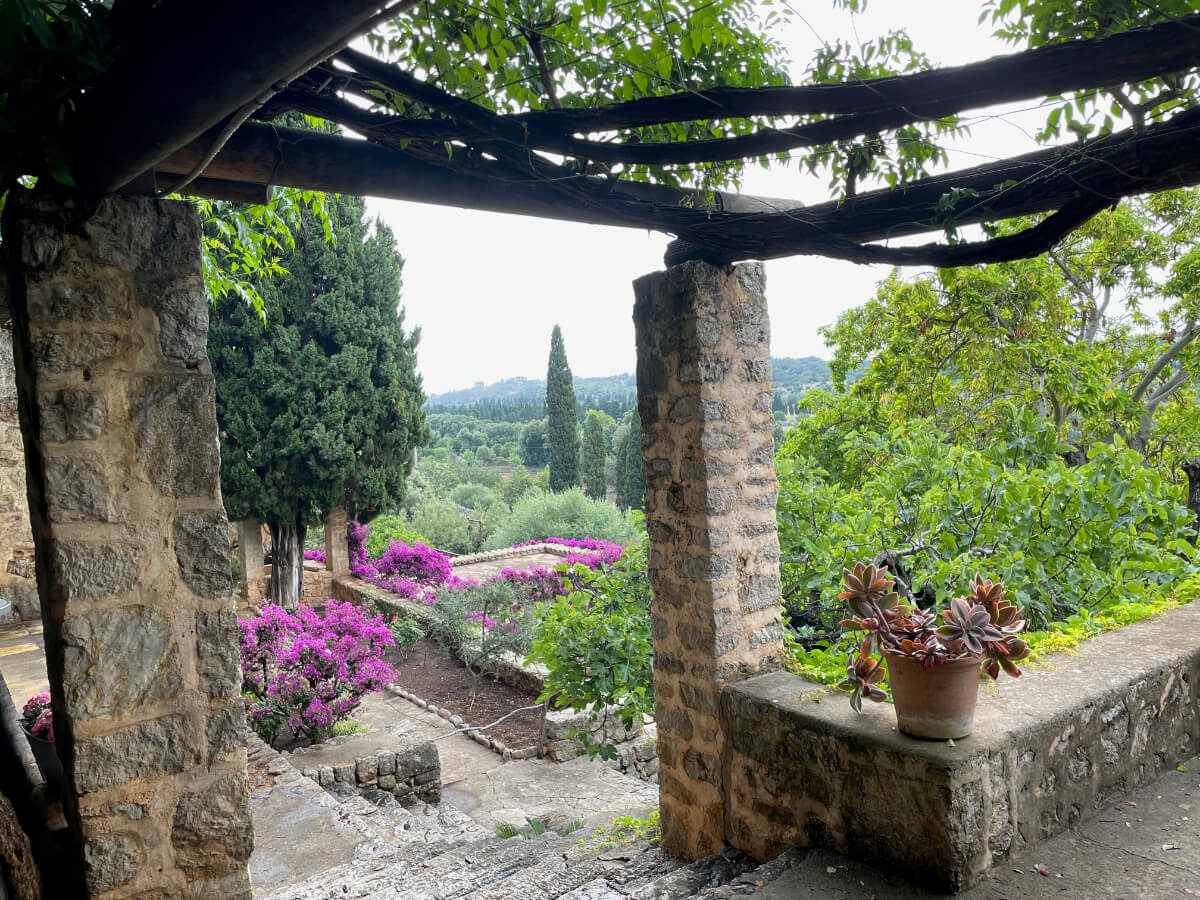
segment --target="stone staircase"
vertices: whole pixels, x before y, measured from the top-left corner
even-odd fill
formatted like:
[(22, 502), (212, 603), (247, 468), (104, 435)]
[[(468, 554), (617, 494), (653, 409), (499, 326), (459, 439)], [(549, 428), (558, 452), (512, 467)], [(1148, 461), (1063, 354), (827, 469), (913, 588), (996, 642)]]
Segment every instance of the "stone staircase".
[(732, 850), (689, 865), (667, 855), (647, 839), (615, 844), (610, 836), (582, 832), (502, 838), (487, 832), (449, 802), (434, 806), (417, 801), (402, 805), (390, 793), (379, 791), (360, 796), (346, 785), (336, 784), (327, 792), (305, 777), (280, 756), (252, 738), (250, 765), (270, 784), (253, 789), (260, 799), (273, 791), (300, 795), (330, 815), (296, 825), (304, 845), (317, 848), (325, 841), (343, 838), (323, 831), (352, 833), (356, 842), (349, 860), (286, 885), (255, 889), (259, 900), (347, 900), (354, 898), (399, 898), (406, 900), (648, 900), (714, 900), (751, 893), (789, 865), (787, 856), (758, 868), (750, 857)]

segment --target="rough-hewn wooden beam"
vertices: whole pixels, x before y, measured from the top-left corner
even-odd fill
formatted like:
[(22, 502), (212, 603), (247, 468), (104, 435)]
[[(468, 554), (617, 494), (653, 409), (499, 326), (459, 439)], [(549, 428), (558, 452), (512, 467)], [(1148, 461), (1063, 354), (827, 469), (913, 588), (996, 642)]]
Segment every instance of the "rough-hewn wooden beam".
[[(682, 240), (671, 250), (671, 262), (694, 257), (723, 262), (806, 254), (825, 255), (867, 262), (898, 256), (859, 244), (889, 238), (942, 230), (947, 221), (962, 225), (1066, 208), (1077, 211), (1099, 200), (1109, 204), (1134, 194), (1200, 184), (1200, 110), (1192, 110), (1137, 134), (1127, 131), (1074, 146), (1043, 150), (1005, 161), (924, 179), (897, 190), (884, 189), (861, 194), (851, 202), (835, 202), (804, 208), (793, 202), (722, 194), (716, 209), (697, 209), (687, 203), (695, 194), (659, 186), (575, 176), (576, 196), (568, 199), (550, 192), (536, 174), (522, 180), (495, 177), (498, 164), (482, 158), (456, 163), (457, 170), (414, 158), (402, 152), (356, 139), (253, 123), (240, 128), (206, 172), (209, 177), (241, 182), (269, 183), (591, 223), (655, 229), (678, 235)], [(945, 254), (943, 245), (905, 250), (900, 261), (912, 263), (993, 258), (1000, 251), (1026, 256), (1037, 249), (1029, 238), (1055, 233), (1047, 227), (1022, 240)], [(204, 151), (199, 143), (175, 154), (160, 166), (163, 172), (188, 172)]]
[(284, 7), (269, 0), (168, 0), (141, 16), (125, 30), (116, 61), (84, 99), (71, 125), (71, 171), (81, 187), (101, 193), (115, 190), (247, 104), (341, 48), (386, 4), (380, 0), (293, 0)]
[[(645, 220), (652, 210), (676, 210), (696, 219), (706, 213), (681, 206), (693, 201), (697, 193), (654, 184), (619, 182), (612, 186), (600, 177), (577, 176), (577, 182), (595, 198), (595, 204), (568, 203), (546, 191), (542, 180), (530, 174), (525, 181), (501, 180), (492, 177), (495, 164), (485, 161), (465, 162), (459, 171), (438, 166), (374, 143), (317, 132), (249, 122), (237, 131), (204, 172), (211, 180), (284, 185), (322, 191), (389, 198), (606, 225), (668, 228), (668, 223)], [(713, 199), (719, 211), (746, 213), (790, 209), (802, 205), (793, 200), (716, 192)], [(157, 164), (159, 173), (178, 174), (190, 171), (203, 155), (208, 142), (202, 138)]]
[[(953, 115), (968, 109), (1091, 88), (1135, 82), (1200, 66), (1200, 14), (1192, 17), (1110, 37), (1071, 42), (956, 67), (857, 83), (781, 88), (725, 88), (583, 110), (550, 110), (504, 117), (418, 79), (398, 67), (352, 49), (343, 50), (336, 58), (362, 75), (459, 122), (464, 141), (479, 136), (524, 147), (600, 162), (652, 165), (692, 164), (761, 156), (843, 140)], [(829, 112), (833, 118), (794, 127), (764, 128), (745, 136), (682, 142), (635, 142), (586, 140), (575, 135), (575, 131), (623, 128), (641, 117), (657, 115), (638, 124), (703, 117), (716, 119), (751, 115), (786, 102), (792, 103), (791, 113)], [(394, 120), (393, 129), (404, 128), (404, 120)]]
[(1200, 65), (1200, 12), (1141, 29), (1093, 39), (1068, 42), (954, 67), (948, 67), (914, 74), (840, 84), (749, 88), (715, 88), (585, 108), (534, 111), (516, 117), (534, 130), (551, 129), (560, 133), (605, 131), (660, 123), (738, 116), (844, 115), (869, 113), (904, 107), (916, 118), (937, 118), (951, 111), (981, 107), (1033, 96), (1048, 96), (1069, 91), (1135, 82)]

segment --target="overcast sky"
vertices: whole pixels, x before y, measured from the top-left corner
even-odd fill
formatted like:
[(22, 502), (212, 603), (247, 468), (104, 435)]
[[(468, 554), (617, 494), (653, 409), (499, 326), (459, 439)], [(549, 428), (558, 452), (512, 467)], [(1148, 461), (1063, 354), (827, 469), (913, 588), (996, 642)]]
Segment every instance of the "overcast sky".
[[(408, 327), (420, 326), (419, 367), (428, 394), (519, 376), (544, 378), (552, 327), (560, 324), (573, 373), (594, 377), (635, 370), (631, 281), (661, 267), (668, 236), (638, 230), (576, 224), (372, 198), (367, 211), (381, 216), (393, 229), (405, 261), (402, 299)], [(831, 0), (792, 0), (799, 17), (781, 36), (792, 62), (792, 81), (798, 81), (819, 40), (869, 38), (899, 27), (907, 28), (916, 45), (938, 65), (963, 64), (1014, 50), (990, 36), (991, 27), (977, 22), (981, 5), (973, 0), (874, 0), (862, 17), (833, 11)], [(772, 321), (773, 356), (829, 356), (817, 329), (836, 320), (840, 312), (867, 300), (890, 269), (806, 256), (767, 262), (767, 291)], [(993, 118), (973, 112), (971, 135), (951, 145), (950, 167), (963, 168), (1036, 148), (1029, 132), (1040, 117), (1036, 113)], [(797, 198), (809, 204), (828, 199), (824, 180), (793, 167), (749, 171), (741, 189), (748, 193)]]

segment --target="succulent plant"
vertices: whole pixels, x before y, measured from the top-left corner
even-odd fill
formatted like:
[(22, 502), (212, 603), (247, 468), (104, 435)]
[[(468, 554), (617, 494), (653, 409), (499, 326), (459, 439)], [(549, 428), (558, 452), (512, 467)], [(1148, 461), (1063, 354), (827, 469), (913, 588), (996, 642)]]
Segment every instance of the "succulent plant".
[(847, 664), (847, 678), (838, 684), (839, 688), (851, 691), (850, 702), (853, 709), (860, 713), (864, 697), (879, 703), (887, 698), (886, 692), (876, 684), (884, 677), (884, 669), (878, 658), (870, 654), (870, 640), (863, 643), (859, 654), (849, 654)]
[(949, 608), (937, 613), (913, 608), (900, 602), (887, 568), (860, 563), (842, 573), (845, 588), (839, 595), (849, 606), (852, 617), (841, 622), (843, 629), (867, 632), (858, 653), (850, 656), (847, 663), (847, 678), (837, 686), (851, 691), (851, 707), (860, 712), (863, 698), (879, 701), (887, 698), (879, 684), (885, 671), (876, 654), (885, 649), (915, 659), (927, 668), (958, 659), (975, 658), (982, 660), (984, 673), (996, 679), (1001, 669), (1015, 677), (1021, 674), (1015, 662), (1028, 656), (1028, 645), (1016, 635), (1027, 625), (1020, 607), (1005, 598), (1006, 590), (1002, 582), (993, 582), (977, 574), (970, 580), (968, 596), (951, 599)]
[(899, 601), (899, 596), (893, 589), (896, 582), (888, 577), (887, 567), (878, 567), (857, 562), (853, 569), (843, 569), (843, 579), (846, 589), (839, 593), (839, 598), (846, 600), (855, 618), (842, 620), (840, 624), (848, 630), (861, 630), (869, 633), (872, 649), (877, 649), (881, 641), (890, 644), (891, 624), (909, 611)]
[(947, 641), (958, 641), (972, 656), (983, 656), (986, 643), (1003, 640), (1004, 634), (993, 625), (987, 607), (981, 604), (971, 605), (963, 598), (953, 598), (949, 608), (941, 613), (945, 623), (937, 629), (937, 634)]

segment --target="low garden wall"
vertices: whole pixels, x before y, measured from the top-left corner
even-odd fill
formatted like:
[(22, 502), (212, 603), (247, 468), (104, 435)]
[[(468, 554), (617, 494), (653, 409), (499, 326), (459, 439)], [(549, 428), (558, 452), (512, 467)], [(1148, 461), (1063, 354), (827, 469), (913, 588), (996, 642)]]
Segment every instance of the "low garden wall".
[(720, 711), (729, 743), (724, 780), (727, 841), (763, 861), (794, 847), (827, 847), (899, 871), (938, 890), (960, 891), (1012, 855), (1062, 831), (1200, 751), (1200, 602), (1089, 640), (1074, 653), (1058, 655), (1025, 670), (1025, 675), (981, 688), (974, 734), (955, 742), (924, 742), (898, 733), (891, 706), (867, 703), (861, 716), (850, 710), (846, 697), (784, 672), (765, 675), (728, 685), (722, 693)]
[(428, 803), (439, 803), (441, 798), (441, 771), (439, 758), (435, 745), (428, 740), (398, 738), (393, 746), (364, 752), (361, 738), (356, 735), (331, 739), (321, 744), (284, 753), (284, 757), (304, 775), (325, 788), (337, 783), (346, 784), (362, 793), (377, 790), (393, 793), (398, 801), (414, 797)]

